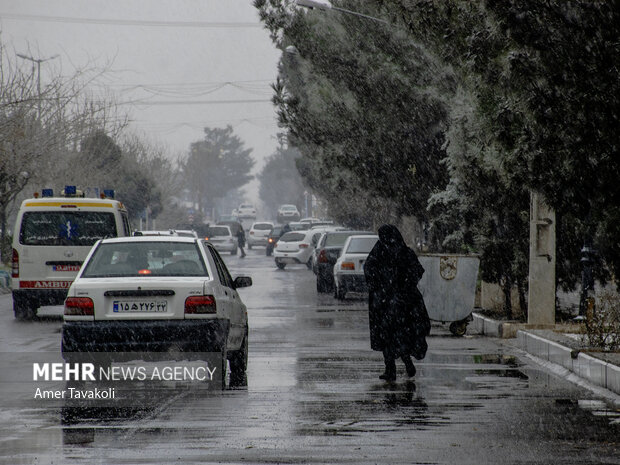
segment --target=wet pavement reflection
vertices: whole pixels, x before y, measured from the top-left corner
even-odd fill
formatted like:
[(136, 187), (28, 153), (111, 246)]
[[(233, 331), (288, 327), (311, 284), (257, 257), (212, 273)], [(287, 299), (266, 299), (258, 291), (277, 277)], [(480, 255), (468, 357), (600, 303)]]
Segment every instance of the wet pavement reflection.
[[(434, 324), (426, 359), (416, 363), (417, 375), (410, 379), (399, 364), (397, 382), (387, 383), (377, 379), (383, 368), (381, 354), (369, 349), (367, 310), (363, 294), (341, 301), (316, 292), (314, 276), (305, 266), (278, 269), (262, 248), (253, 248), (246, 258), (225, 257), (233, 275), (252, 275), (254, 286), (238, 291), (247, 306), (250, 328), (247, 384), (220, 391), (196, 392), (191, 389), (175, 389), (155, 395), (139, 409), (129, 407), (94, 410), (74, 408), (46, 408), (12, 404), (5, 396), (0, 401), (0, 463), (74, 463), (78, 464), (139, 463), (473, 463), (619, 463), (620, 414), (616, 407), (520, 358), (519, 352), (498, 340), (469, 334), (461, 338), (453, 337), (445, 326)], [(16, 344), (29, 351), (57, 350), (59, 322), (14, 323), (7, 310), (3, 314), (3, 348)], [(31, 347), (26, 338), (35, 334)]]

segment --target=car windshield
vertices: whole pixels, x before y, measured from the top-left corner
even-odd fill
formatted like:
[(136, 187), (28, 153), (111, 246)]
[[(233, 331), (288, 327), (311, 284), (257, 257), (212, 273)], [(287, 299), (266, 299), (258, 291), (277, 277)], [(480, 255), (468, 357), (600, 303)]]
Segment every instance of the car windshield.
[(230, 231), (228, 227), (220, 227), (214, 226), (216, 227), (211, 227), (209, 231), (209, 235), (213, 237), (214, 236), (229, 236), (231, 235)]
[(282, 209), (280, 210), (285, 211), (295, 211), (297, 210), (295, 206), (290, 205), (286, 205), (280, 208)]
[(23, 216), (19, 239), (21, 244), (28, 245), (41, 245), (45, 246), (54, 245), (92, 246), (99, 239), (117, 236), (114, 214), (106, 212), (78, 211), (72, 212), (27, 212)]
[(373, 236), (365, 238), (355, 238), (351, 239), (348, 246), (346, 250), (347, 253), (369, 253), (377, 242), (378, 238)]
[(258, 223), (253, 225), (252, 229), (259, 230), (270, 230), (274, 227), (271, 224), (267, 223)]
[(302, 241), (305, 237), (305, 234), (296, 232), (289, 232), (285, 234), (280, 238), (281, 243), (282, 242), (298, 242)]
[(206, 277), (208, 274), (200, 252), (196, 243), (190, 242), (174, 242), (119, 242), (103, 243), (99, 245), (87, 263), (82, 274), (82, 278), (125, 277), (196, 276)]

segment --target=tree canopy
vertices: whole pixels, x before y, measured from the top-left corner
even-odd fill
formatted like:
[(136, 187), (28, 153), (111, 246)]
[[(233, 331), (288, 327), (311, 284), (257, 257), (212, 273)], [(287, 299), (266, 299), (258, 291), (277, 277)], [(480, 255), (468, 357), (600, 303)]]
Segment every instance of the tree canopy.
[(229, 125), (224, 128), (212, 128), (206, 127), (204, 139), (191, 143), (189, 155), (183, 167), (183, 176), (192, 198), (197, 204), (200, 211), (207, 214), (214, 205), (215, 199), (224, 197), (228, 191), (241, 187), (251, 180), (253, 176), (249, 174), (255, 162), (250, 155), (252, 150), (244, 148), (244, 144), (238, 136), (234, 135), (232, 127)]
[(298, 163), (304, 177), (342, 211), (353, 211), (336, 193), (356, 194), (375, 213), (371, 199), (389, 207), (397, 218), (407, 213), (430, 223), (437, 250), (476, 251), (482, 255), (483, 277), (506, 285), (523, 284), (527, 276), (529, 193), (535, 190), (556, 210), (558, 243), (557, 275), (561, 285), (573, 287), (579, 276), (579, 249), (587, 237), (592, 235), (601, 260), (598, 278), (620, 277), (620, 202), (618, 141), (620, 41), (620, 1), (451, 0), (442, 2), (419, 0), (334, 0), (334, 5), (381, 19), (384, 23), (339, 12), (296, 8), (278, 0), (255, 0), (255, 4), (276, 45), (284, 51), (278, 80), (273, 87), (282, 125), (287, 128), (290, 142), (303, 153)]

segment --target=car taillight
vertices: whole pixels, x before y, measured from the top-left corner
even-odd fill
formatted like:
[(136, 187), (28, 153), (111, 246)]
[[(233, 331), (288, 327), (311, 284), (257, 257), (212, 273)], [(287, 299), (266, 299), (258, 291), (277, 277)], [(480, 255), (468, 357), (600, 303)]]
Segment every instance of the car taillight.
[(11, 266), (12, 272), (12, 277), (15, 278), (19, 278), (19, 254), (16, 249), (12, 249), (12, 268)]
[(94, 315), (94, 303), (92, 299), (87, 297), (68, 297), (65, 301), (64, 315)]
[(321, 263), (328, 263), (327, 253), (325, 249), (321, 250), (318, 256), (318, 262)]
[(186, 298), (185, 305), (185, 314), (211, 314), (216, 313), (216, 302), (214, 296), (210, 295), (204, 296), (191, 296)]
[(250, 235), (254, 235), (254, 231), (250, 231), (249, 235), (250, 233)]
[(355, 270), (355, 264), (351, 262), (342, 262), (341, 267), (342, 270)]
[(300, 246), (298, 247), (301, 249), (310, 247), (309, 246), (309, 244), (302, 243), (298, 245)]

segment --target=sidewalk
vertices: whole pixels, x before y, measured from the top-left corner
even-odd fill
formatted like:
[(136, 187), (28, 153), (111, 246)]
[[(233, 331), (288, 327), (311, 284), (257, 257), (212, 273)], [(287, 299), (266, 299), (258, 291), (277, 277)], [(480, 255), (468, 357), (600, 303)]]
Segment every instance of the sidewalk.
[(505, 322), (494, 320), (474, 312), (471, 327), (479, 333), (487, 336), (505, 338), (516, 338), (517, 346), (522, 350), (534, 356), (562, 367), (593, 384), (607, 389), (620, 395), (620, 353), (600, 352), (587, 347), (582, 343), (581, 336), (562, 332), (562, 325), (557, 325), (555, 330), (547, 329), (539, 329), (523, 323)]

